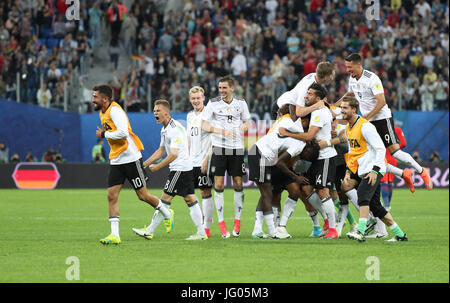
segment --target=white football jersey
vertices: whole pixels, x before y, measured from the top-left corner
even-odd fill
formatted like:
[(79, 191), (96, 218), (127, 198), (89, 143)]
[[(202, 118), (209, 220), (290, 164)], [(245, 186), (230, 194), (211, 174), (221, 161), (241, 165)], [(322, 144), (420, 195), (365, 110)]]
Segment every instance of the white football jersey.
[(243, 122), (250, 120), (250, 115), (247, 104), (245, 100), (234, 97), (231, 103), (227, 103), (222, 100), (221, 97), (217, 97), (210, 100), (204, 110), (202, 118), (213, 126), (217, 128), (234, 131), (237, 135), (235, 139), (230, 139), (217, 133), (212, 133), (211, 141), (213, 146), (231, 149), (244, 149), (243, 132), (239, 129)]
[(192, 163), (193, 167), (201, 167), (202, 163), (206, 157), (211, 143), (211, 133), (203, 131), (201, 128), (203, 111), (198, 113), (191, 111), (187, 114), (187, 129), (189, 141), (189, 153)]
[(297, 106), (298, 105), (303, 107), (307, 106), (305, 104), (305, 97), (308, 90), (311, 85), (316, 82), (316, 73), (311, 73), (304, 77), (303, 77), (291, 91), (292, 95), (292, 98), (297, 101), (295, 101)]
[(176, 159), (169, 164), (170, 171), (189, 171), (193, 169), (192, 163), (189, 155), (188, 140), (186, 130), (177, 120), (171, 119), (167, 126), (161, 129), (161, 139), (160, 146), (164, 147), (167, 154), (170, 154), (171, 149), (174, 148), (178, 149), (178, 155)]
[[(367, 116), (373, 109), (377, 102), (375, 95), (382, 93), (384, 93), (383, 85), (379, 77), (374, 73), (367, 70), (363, 70), (363, 72), (359, 80), (350, 76), (349, 79), (348, 91), (353, 92), (355, 96), (359, 103), (359, 109), (363, 117)], [(377, 114), (369, 119), (369, 121), (373, 121), (390, 118), (392, 115), (390, 110), (387, 104), (382, 107), (382, 108)]]
[(277, 100), (277, 104), (278, 108), (281, 108), (283, 105), (288, 104), (296, 105), (296, 99), (293, 98), (293, 95), (292, 90), (291, 90), (283, 93)]
[(303, 150), (306, 144), (304, 141), (297, 140), (290, 137), (282, 137), (279, 132), (279, 128), (281, 127), (285, 128), (290, 131), (296, 133), (304, 131), (301, 123), (301, 119), (299, 119), (294, 123), (290, 117), (284, 116), (279, 119), (272, 127), (270, 131), (263, 137), (261, 138), (255, 143), (260, 151), (262, 155), (267, 160), (268, 166), (275, 165), (278, 158), (278, 153), (286, 151), (291, 155), (292, 158), (300, 154)]
[[(315, 126), (321, 128), (315, 136), (314, 139), (319, 140), (331, 140), (331, 124), (333, 119), (330, 111), (327, 107), (323, 107), (323, 108), (315, 110), (311, 113), (311, 117), (309, 126)], [(318, 159), (323, 159), (332, 158), (338, 154), (333, 146), (329, 146), (322, 149), (320, 149)]]

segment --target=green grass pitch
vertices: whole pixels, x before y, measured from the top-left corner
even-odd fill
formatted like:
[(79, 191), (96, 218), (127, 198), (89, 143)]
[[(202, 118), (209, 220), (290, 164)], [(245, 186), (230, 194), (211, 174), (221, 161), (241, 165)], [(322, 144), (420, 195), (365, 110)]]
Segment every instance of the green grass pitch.
[[(158, 227), (154, 240), (146, 240), (137, 236), (131, 231), (131, 227), (142, 227), (150, 222), (153, 212), (153, 208), (138, 200), (133, 190), (123, 190), (119, 198), (121, 244), (117, 246), (103, 246), (98, 240), (110, 233), (106, 195), (106, 189), (100, 190), (56, 190), (46, 191), (0, 190), (0, 282), (88, 282), (158, 282), (167, 283), (250, 282), (255, 283), (278, 282), (359, 282), (364, 283), (385, 282), (435, 282), (449, 283), (449, 189), (418, 190), (413, 195), (406, 190), (393, 190), (392, 213), (396, 221), (408, 235), (409, 242), (388, 243), (381, 239), (368, 239), (364, 244), (343, 237), (336, 240), (310, 239), (311, 223), (301, 201), (288, 224), (288, 230), (294, 238), (285, 240), (251, 239), (256, 204), (260, 194), (254, 189), (246, 189), (240, 238), (221, 239), (215, 213), (210, 238), (206, 241), (185, 241), (184, 239), (195, 232), (187, 207), (181, 197), (176, 197), (172, 204), (175, 211), (175, 230), (167, 235), (162, 224)], [(233, 191), (225, 190), (225, 219), (230, 232), (234, 218)], [(76, 256), (79, 261), (80, 280), (67, 280), (66, 273), (73, 263), (65, 264), (69, 256)], [(378, 259), (379, 280), (367, 279), (367, 274), (374, 263), (366, 262), (372, 256)], [(162, 190), (151, 189), (159, 197)], [(343, 234), (350, 228), (346, 223)]]

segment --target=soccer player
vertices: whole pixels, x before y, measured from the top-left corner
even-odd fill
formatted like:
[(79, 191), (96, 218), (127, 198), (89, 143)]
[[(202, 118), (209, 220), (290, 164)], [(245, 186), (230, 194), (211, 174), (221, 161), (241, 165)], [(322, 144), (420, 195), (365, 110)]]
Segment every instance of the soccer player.
[[(346, 67), (347, 71), (350, 75), (348, 89), (349, 91), (343, 96), (353, 96), (360, 102), (360, 110), (363, 117), (374, 125), (384, 144), (394, 158), (402, 162), (419, 173), (424, 182), (427, 189), (431, 190), (434, 186), (427, 170), (419, 165), (412, 157), (411, 155), (401, 150), (397, 136), (394, 130), (394, 124), (391, 111), (387, 105), (381, 80), (376, 74), (362, 68), (361, 57), (358, 53), (351, 53), (345, 60)], [(405, 169), (402, 176), (412, 192), (414, 192), (411, 175), (411, 171)], [(399, 175), (399, 170), (392, 166), (388, 166), (388, 171)], [(342, 97), (334, 106), (339, 106), (343, 99)]]
[(280, 108), (285, 104), (290, 104), (290, 112), (293, 116), (295, 112), (294, 121), (298, 117), (303, 117), (324, 105), (320, 102), (308, 107), (305, 106), (305, 96), (311, 84), (316, 83), (323, 85), (329, 85), (334, 78), (335, 75), (334, 66), (331, 62), (320, 62), (317, 66), (316, 73), (311, 73), (302, 78), (293, 89), (284, 93), (277, 99), (277, 103), (272, 107), (272, 119), (276, 120), (276, 114), (279, 108)]
[(214, 209), (214, 205), (211, 194), (212, 182), (209, 176), (208, 171), (209, 156), (211, 147), (211, 134), (202, 130), (201, 127), (204, 110), (204, 103), (205, 97), (203, 88), (199, 86), (194, 86), (189, 91), (189, 100), (194, 109), (187, 114), (187, 127), (189, 143), (189, 152), (193, 167), (195, 187), (200, 189), (202, 200), (203, 223), (205, 231), (208, 237), (210, 236), (210, 227), (212, 220), (212, 214)]
[[(185, 240), (205, 240), (208, 238), (203, 227), (202, 220), (202, 212), (196, 196), (194, 190), (193, 166), (189, 156), (188, 137), (185, 128), (177, 121), (171, 118), (170, 113), (170, 103), (166, 100), (161, 99), (155, 101), (154, 110), (154, 115), (158, 124), (162, 124), (160, 146), (144, 163), (144, 168), (148, 167), (153, 173), (168, 165), (170, 170), (161, 198), (161, 201), (169, 207), (171, 202), (176, 195), (183, 197), (190, 211), (190, 215), (194, 224), (197, 229), (197, 233), (190, 236)], [(138, 235), (148, 239), (153, 239), (155, 230), (162, 220), (160, 212), (156, 211), (149, 226), (142, 229), (133, 228), (132, 230)], [(160, 160), (167, 152), (167, 157), (163, 159), (160, 163), (154, 165), (154, 162)]]
[(95, 104), (95, 110), (99, 112), (102, 128), (97, 127), (96, 136), (99, 138), (106, 138), (110, 147), (109, 160), (110, 158), (110, 166), (108, 178), (108, 189), (109, 219), (111, 226), (111, 234), (99, 241), (103, 244), (117, 244), (121, 243), (119, 231), (119, 209), (118, 198), (124, 182), (126, 178), (133, 187), (139, 199), (153, 206), (157, 211), (161, 212), (162, 217), (168, 231), (172, 229), (174, 216), (173, 212), (166, 208), (158, 198), (147, 191), (146, 182), (147, 177), (143, 167), (141, 151), (144, 147), (138, 136), (133, 133), (127, 116), (123, 109), (115, 102), (111, 100), (112, 96), (112, 89), (107, 85), (98, 85), (93, 88), (92, 102)]
[[(359, 105), (358, 100), (354, 97), (347, 96), (343, 98), (340, 106), (342, 110), (343, 118), (349, 122), (345, 131), (345, 135), (326, 141), (325, 146), (330, 146), (347, 141), (349, 145), (350, 151), (346, 158), (346, 163), (348, 168), (344, 182), (358, 184), (357, 192), (360, 215), (357, 231), (346, 233), (349, 238), (364, 242), (367, 219), (370, 211), (391, 229), (395, 235), (393, 238), (387, 241), (393, 242), (400, 241), (407, 241), (408, 239), (406, 235), (394, 220), (390, 213), (382, 206), (380, 199), (380, 182), (383, 175), (386, 171), (385, 156), (385, 148), (382, 140), (378, 134), (374, 125), (367, 120), (357, 114)], [(318, 144), (323, 147), (323, 141)]]
[(240, 220), (244, 199), (242, 177), (245, 173), (244, 152), (243, 132), (247, 131), (249, 126), (250, 116), (247, 104), (245, 100), (233, 97), (234, 85), (234, 78), (227, 76), (219, 79), (218, 84), (220, 96), (210, 100), (205, 108), (202, 118), (202, 130), (212, 133), (212, 155), (210, 161), (210, 172), (214, 177), (214, 189), (215, 193), (214, 197), (218, 218), (219, 227), (223, 238), (229, 238), (230, 234), (227, 229), (224, 219), (224, 177), (226, 171), (232, 177), (234, 190), (234, 197), (235, 217), (233, 231), (233, 236), (238, 237), (240, 234)]
[[(305, 185), (302, 189), (308, 196), (308, 201), (318, 210), (323, 209), (324, 217), (327, 220), (323, 231), (327, 230), (323, 238), (334, 239), (339, 237), (336, 228), (335, 214), (334, 205), (330, 196), (330, 189), (334, 188), (335, 170), (335, 166), (334, 159), (337, 154), (335, 148), (331, 146), (320, 150), (318, 159), (312, 162), (305, 175), (309, 180), (309, 185)], [(308, 132), (304, 133), (291, 133), (281, 126), (279, 130), (281, 135), (290, 137), (304, 141), (311, 141), (314, 139), (331, 140), (331, 131), (332, 115), (328, 107), (322, 102), (322, 106), (312, 112)], [(305, 97), (305, 103), (308, 107), (324, 100), (327, 94), (326, 89), (319, 84), (313, 83), (309, 88)], [(320, 202), (313, 198), (313, 192), (315, 188), (318, 196), (319, 196)], [(328, 229), (326, 224), (328, 221)]]

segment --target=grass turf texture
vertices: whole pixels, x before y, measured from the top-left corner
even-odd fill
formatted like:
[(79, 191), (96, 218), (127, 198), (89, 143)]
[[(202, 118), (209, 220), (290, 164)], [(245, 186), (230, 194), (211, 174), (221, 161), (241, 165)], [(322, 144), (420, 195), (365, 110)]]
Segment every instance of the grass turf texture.
[[(384, 282), (449, 282), (449, 191), (436, 189), (432, 191), (418, 190), (413, 195), (406, 190), (394, 190), (392, 208), (394, 218), (409, 237), (409, 242), (388, 243), (381, 239), (368, 239), (364, 244), (344, 237), (350, 226), (345, 224), (342, 238), (335, 240), (308, 238), (311, 231), (311, 222), (301, 201), (288, 223), (288, 230), (294, 238), (285, 240), (252, 239), (255, 209), (259, 194), (256, 189), (245, 190), (245, 197), (240, 238), (221, 239), (214, 210), (214, 222), (211, 227), (211, 238), (206, 241), (185, 241), (184, 239), (195, 232), (187, 207), (181, 197), (176, 197), (172, 205), (175, 212), (175, 230), (166, 235), (163, 223), (157, 228), (154, 240), (146, 240), (134, 234), (130, 228), (148, 225), (153, 214), (153, 209), (145, 203), (139, 201), (133, 190), (123, 190), (119, 198), (121, 244), (117, 246), (103, 246), (98, 240), (110, 233), (106, 195), (106, 190), (56, 190), (46, 191), (0, 190), (0, 273), (0, 282), (76, 282), (66, 280), (66, 271), (71, 264), (65, 264), (69, 256), (78, 256), (80, 263), (80, 282), (160, 282), (164, 283), (229, 282)], [(231, 233), (234, 218), (233, 191), (225, 190), (225, 220)], [(380, 280), (366, 280), (366, 272), (371, 264), (365, 264), (368, 256), (376, 256), (380, 263)], [(162, 190), (150, 190), (159, 197)], [(287, 197), (283, 192), (282, 202)]]

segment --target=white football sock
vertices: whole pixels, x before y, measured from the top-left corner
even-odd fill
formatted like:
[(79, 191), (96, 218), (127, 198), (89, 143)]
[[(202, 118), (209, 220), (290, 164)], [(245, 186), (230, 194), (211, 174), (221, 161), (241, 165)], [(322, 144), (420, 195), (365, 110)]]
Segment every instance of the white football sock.
[(328, 197), (322, 200), (322, 206), (327, 215), (329, 224), (329, 228), (336, 228), (335, 213), (334, 215), (335, 211), (334, 205), (332, 201), (331, 197)]
[(189, 209), (191, 218), (193, 222), (197, 229), (197, 233), (200, 234), (204, 235), (205, 233), (204, 226), (203, 228), (202, 221), (202, 214), (200, 206), (197, 200), (194, 203), (188, 204)]
[(341, 204), (340, 207), (340, 217), (338, 220), (337, 228), (339, 233), (341, 233), (343, 228), (343, 226), (346, 220), (346, 218), (348, 214), (349, 209), (349, 205), (347, 204)]
[(310, 217), (312, 221), (313, 227), (321, 226), (320, 225), (318, 216), (318, 212), (316, 211), (312, 212), (308, 212), (307, 210), (307, 213)]
[(203, 224), (204, 228), (210, 228), (211, 223), (213, 214), (214, 207), (214, 203), (211, 195), (207, 197), (203, 197), (202, 200), (202, 212), (204, 217), (204, 221)]
[(356, 189), (352, 189), (344, 193), (346, 194), (346, 195), (358, 211), (359, 211), (358, 198), (357, 191)]
[(398, 160), (402, 162), (406, 165), (411, 168), (414, 168), (416, 172), (420, 174), (423, 170), (421, 166), (415, 161), (409, 153), (403, 152), (402, 150), (398, 150), (392, 154), (393, 157)]
[(221, 192), (215, 191), (214, 198), (214, 200), (216, 208), (218, 218), (218, 222), (220, 222), (224, 221), (224, 195), (223, 191)]
[(319, 211), (324, 219), (326, 219), (328, 218), (326, 213), (324, 209), (323, 208), (322, 202), (320, 198), (316, 192), (313, 192), (308, 198), (309, 203), (318, 211)]
[(165, 201), (163, 203), (160, 199), (156, 208), (155, 206), (155, 210), (160, 211), (163, 217), (167, 219), (171, 217), (171, 212), (169, 211), (170, 205), (171, 204)]
[(234, 199), (235, 215), (235, 219), (241, 220), (240, 219), (241, 215), (243, 206), (244, 198), (244, 194), (243, 190), (239, 191), (234, 190)]
[(271, 236), (273, 236), (275, 232), (275, 228), (273, 220), (273, 212), (266, 212), (268, 213), (264, 213), (264, 218), (266, 225), (268, 229), (268, 234)]
[(119, 216), (112, 216), (114, 217), (110, 217), (109, 219), (111, 227), (111, 234), (119, 238), (120, 238), (119, 231)]
[(254, 229), (252, 233), (253, 234), (257, 234), (263, 232), (263, 228), (262, 230), (264, 220), (263, 211), (261, 210), (256, 210), (255, 222)]
[(284, 204), (283, 211), (279, 224), (281, 226), (286, 226), (287, 224), (288, 219), (290, 218), (295, 210), (297, 205), (297, 201), (294, 200), (289, 197), (288, 196)]
[(386, 167), (386, 171), (387, 173), (391, 173), (397, 176), (402, 177), (403, 173), (403, 170), (390, 164), (387, 164)]
[(147, 228), (147, 233), (152, 234), (153, 234), (156, 229), (161, 222), (162, 222), (164, 218), (162, 214), (159, 210), (156, 210), (153, 216), (150, 224)]

